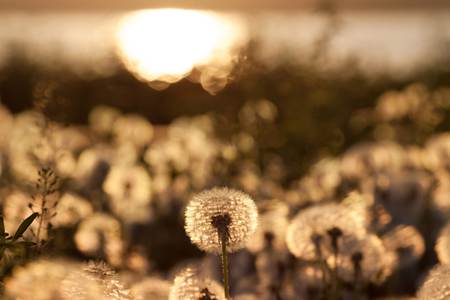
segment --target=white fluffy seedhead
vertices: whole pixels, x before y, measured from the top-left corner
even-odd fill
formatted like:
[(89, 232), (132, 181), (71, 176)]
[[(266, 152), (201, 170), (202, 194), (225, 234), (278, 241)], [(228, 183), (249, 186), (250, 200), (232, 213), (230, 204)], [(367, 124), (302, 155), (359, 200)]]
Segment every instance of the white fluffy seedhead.
[(344, 237), (351, 237), (355, 239), (366, 237), (365, 219), (361, 217), (359, 211), (350, 206), (341, 205), (332, 203), (333, 204), (320, 205), (314, 206), (303, 210), (298, 213), (291, 222), (287, 230), (286, 237), (286, 241), (289, 251), (298, 258), (309, 260), (313, 260), (317, 259), (316, 254), (316, 248), (313, 237), (316, 236), (321, 237), (320, 247), (326, 256), (332, 254), (331, 244), (331, 240), (328, 235), (327, 231), (333, 228), (340, 228)]
[(227, 251), (232, 252), (244, 247), (250, 236), (255, 232), (257, 225), (258, 214), (256, 205), (250, 196), (242, 192), (226, 188), (214, 188), (193, 196), (186, 209), (185, 214), (185, 229), (192, 242), (201, 249), (207, 252), (220, 253), (221, 249), (221, 243), (218, 226), (215, 222), (219, 219), (225, 220), (224, 230), (227, 236)]
[(439, 300), (450, 299), (450, 265), (438, 265), (433, 268), (420, 288), (417, 294), (417, 298), (423, 300), (428, 299)]
[(211, 279), (202, 277), (198, 274), (198, 270), (194, 268), (188, 267), (178, 273), (174, 280), (173, 284), (170, 290), (169, 300), (200, 300), (204, 299), (219, 300), (226, 300), (222, 286), (217, 282)]

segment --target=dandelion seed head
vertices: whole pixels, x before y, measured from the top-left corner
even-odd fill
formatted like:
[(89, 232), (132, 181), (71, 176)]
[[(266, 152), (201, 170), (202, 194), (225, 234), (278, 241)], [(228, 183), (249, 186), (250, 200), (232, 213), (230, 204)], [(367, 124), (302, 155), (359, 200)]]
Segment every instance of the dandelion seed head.
[(78, 265), (76, 269), (70, 271), (61, 283), (61, 287), (60, 289), (67, 298), (63, 300), (89, 300), (93, 299), (100, 300), (130, 300), (129, 291), (123, 286), (117, 273), (111, 269), (108, 265), (101, 261), (95, 262), (91, 261), (87, 263)]
[(216, 188), (205, 191), (193, 196), (188, 205), (185, 212), (185, 229), (192, 242), (205, 252), (220, 253), (221, 249), (220, 237), (217, 230), (227, 229), (227, 250), (232, 252), (244, 247), (248, 239), (256, 231), (258, 214), (256, 206), (253, 200), (246, 194), (242, 192), (226, 188)]
[(445, 171), (436, 172), (436, 186), (432, 192), (432, 203), (436, 208), (445, 213), (450, 213), (450, 203), (449, 199), (450, 191), (450, 173)]
[(374, 172), (382, 172), (398, 170), (403, 166), (405, 158), (404, 149), (400, 146), (394, 143), (388, 142), (372, 144), (360, 144), (349, 149), (341, 158), (341, 172), (345, 178), (360, 178), (363, 176), (371, 174)]
[(152, 125), (144, 118), (138, 115), (131, 114), (118, 117), (115, 121), (113, 125), (113, 133), (116, 139), (119, 144), (125, 142), (130, 142), (138, 148), (140, 148), (148, 144), (152, 140), (154, 131)]
[(109, 299), (105, 294), (102, 287), (99, 283), (86, 276), (82, 274), (81, 266), (77, 266), (77, 269), (72, 271), (67, 275), (61, 283), (60, 289), (65, 296), (64, 300), (89, 300), (93, 299), (100, 300), (105, 300)]
[(431, 169), (435, 171), (448, 169), (450, 166), (450, 133), (445, 133), (436, 135), (429, 139), (426, 144), (425, 149), (428, 159), (428, 164)]
[(441, 231), (437, 240), (435, 248), (439, 261), (443, 264), (450, 264), (450, 223), (448, 223)]
[(52, 223), (55, 227), (62, 226), (68, 226), (73, 225), (85, 218), (93, 213), (93, 209), (92, 205), (88, 200), (81, 197), (77, 195), (69, 193), (65, 193), (60, 199), (58, 203), (57, 215), (52, 219)]
[(83, 185), (89, 187), (96, 186), (102, 183), (107, 173), (113, 159), (113, 154), (109, 146), (101, 144), (94, 147), (86, 149), (80, 154), (77, 162), (76, 171), (74, 175), (77, 180)]
[(321, 246), (326, 254), (332, 253), (332, 242), (328, 235), (327, 231), (333, 228), (338, 228), (342, 232), (343, 236), (352, 236), (356, 238), (360, 238), (366, 236), (366, 219), (360, 214), (359, 210), (352, 209), (351, 206), (335, 204), (318, 205), (308, 208), (299, 212), (293, 219), (288, 227), (286, 235), (286, 242), (289, 250), (294, 256), (308, 260), (312, 260), (317, 259), (316, 254), (316, 246), (313, 237), (321, 237)]
[[(359, 239), (352, 236), (343, 236), (339, 243), (338, 266), (338, 273), (341, 279), (351, 282), (354, 277), (354, 260), (358, 255), (361, 271), (361, 278), (366, 282), (381, 283), (386, 277), (392, 273), (392, 268), (393, 254), (386, 251), (380, 239), (376, 235), (371, 234)], [(330, 255), (327, 260), (330, 266), (335, 266), (334, 256)]]
[(118, 300), (127, 300), (131, 299), (129, 290), (125, 288), (121, 281), (119, 276), (109, 265), (104, 262), (100, 261), (90, 261), (82, 266), (82, 270), (79, 275), (95, 282), (100, 286), (103, 292), (104, 296), (109, 299)]
[(382, 240), (386, 250), (395, 255), (394, 264), (401, 268), (406, 267), (418, 262), (419, 259), (421, 258), (425, 251), (425, 243), (423, 238), (419, 232), (415, 228), (411, 226), (406, 226), (402, 225), (397, 227), (383, 235)]
[(131, 289), (131, 293), (135, 298), (137, 300), (145, 300), (149, 299), (156, 300), (166, 300), (168, 299), (171, 286), (171, 283), (165, 280), (160, 279), (155, 277), (149, 277), (141, 281), (132, 285)]
[(252, 236), (247, 244), (247, 248), (254, 253), (263, 250), (267, 245), (267, 236), (269, 233), (272, 237), (271, 246), (278, 251), (282, 251), (286, 249), (285, 236), (288, 224), (288, 218), (289, 209), (287, 205), (280, 201), (272, 201), (261, 206), (258, 221), (258, 226), (254, 235)]
[(14, 119), (13, 115), (9, 112), (7, 108), (0, 104), (0, 120), (2, 120), (1, 124), (0, 125), (0, 149), (1, 149), (6, 146), (7, 143), (9, 139), (8, 138), (10, 133), (13, 128)]
[(219, 300), (226, 300), (223, 290), (222, 286), (217, 282), (208, 278), (205, 278), (198, 275), (198, 270), (188, 267), (177, 274), (171, 287), (169, 295), (169, 300), (200, 300), (204, 299)]
[(431, 177), (428, 173), (416, 171), (404, 171), (399, 173), (392, 173), (385, 177), (385, 181), (376, 191), (376, 201), (381, 204), (393, 218), (396, 222), (400, 223), (413, 225), (418, 223), (426, 205), (428, 195), (433, 187), (433, 181)]
[(113, 166), (109, 172), (103, 184), (103, 189), (109, 197), (109, 201), (112, 209), (122, 220), (128, 223), (136, 223), (148, 221), (151, 215), (151, 212), (149, 204), (151, 200), (151, 191), (152, 186), (150, 177), (146, 170), (141, 165), (135, 165), (133, 166)]
[(15, 268), (11, 277), (6, 280), (5, 285), (5, 294), (8, 298), (13, 299), (54, 300), (67, 300), (72, 299), (61, 286), (66, 277), (77, 270), (77, 265), (69, 261), (55, 260), (54, 261), (41, 259), (32, 262), (26, 265)]
[(97, 106), (90, 112), (89, 117), (89, 124), (93, 130), (101, 134), (107, 134), (111, 133), (113, 126), (114, 122), (120, 117), (120, 113), (117, 109), (107, 106)]
[(83, 220), (80, 224), (74, 237), (76, 245), (79, 250), (87, 255), (96, 256), (104, 254), (108, 260), (112, 265), (120, 265), (122, 262), (122, 257), (124, 245), (121, 235), (121, 226), (119, 222), (109, 215), (101, 213), (96, 213)]
[(436, 265), (430, 272), (422, 285), (419, 289), (417, 294), (417, 298), (421, 300), (426, 300), (430, 299), (437, 300), (446, 300), (450, 299), (450, 265)]
[(103, 189), (107, 195), (108, 195), (112, 198), (127, 199), (136, 199), (136, 201), (147, 203), (150, 201), (151, 189), (151, 179), (144, 167), (137, 165), (132, 166), (113, 166), (110, 170), (103, 185)]

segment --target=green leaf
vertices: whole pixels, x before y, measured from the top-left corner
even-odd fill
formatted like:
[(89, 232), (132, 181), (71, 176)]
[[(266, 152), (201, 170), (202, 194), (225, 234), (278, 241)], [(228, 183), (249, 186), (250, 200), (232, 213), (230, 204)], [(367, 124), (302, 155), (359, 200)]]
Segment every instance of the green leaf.
[(24, 220), (22, 222), (14, 235), (12, 240), (15, 241), (20, 238), (32, 223), (36, 218), (39, 214), (35, 212), (35, 213), (32, 214)]
[(4, 223), (4, 220), (2, 215), (0, 215), (0, 242), (2, 245), (5, 241), (6, 235)]

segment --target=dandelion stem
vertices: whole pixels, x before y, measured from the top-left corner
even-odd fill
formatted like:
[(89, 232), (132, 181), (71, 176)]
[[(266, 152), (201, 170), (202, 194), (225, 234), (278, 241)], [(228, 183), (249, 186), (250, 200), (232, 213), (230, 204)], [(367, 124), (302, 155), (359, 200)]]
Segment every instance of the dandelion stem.
[(338, 256), (338, 252), (337, 248), (333, 251), (334, 253), (334, 266), (332, 276), (333, 274), (332, 285), (332, 299), (337, 299), (338, 297)]
[(223, 280), (224, 288), (225, 298), (228, 299), (230, 298), (229, 285), (229, 278), (228, 259), (228, 254), (226, 248), (226, 244), (227, 240), (225, 235), (224, 237), (223, 234), (221, 238), (222, 256), (222, 262)]

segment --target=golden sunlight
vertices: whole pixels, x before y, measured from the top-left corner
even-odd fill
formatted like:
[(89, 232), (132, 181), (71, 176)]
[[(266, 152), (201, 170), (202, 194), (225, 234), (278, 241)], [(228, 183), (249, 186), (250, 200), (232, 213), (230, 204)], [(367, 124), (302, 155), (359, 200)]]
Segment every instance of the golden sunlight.
[(120, 23), (116, 36), (118, 52), (126, 67), (139, 78), (146, 81), (163, 81), (169, 83), (175, 82), (188, 75), (194, 67), (200, 69), (205, 66), (219, 62), (221, 67), (232, 64), (234, 50), (241, 45), (244, 30), (240, 23), (220, 15), (211, 12), (179, 9), (155, 9), (138, 11), (127, 15)]

